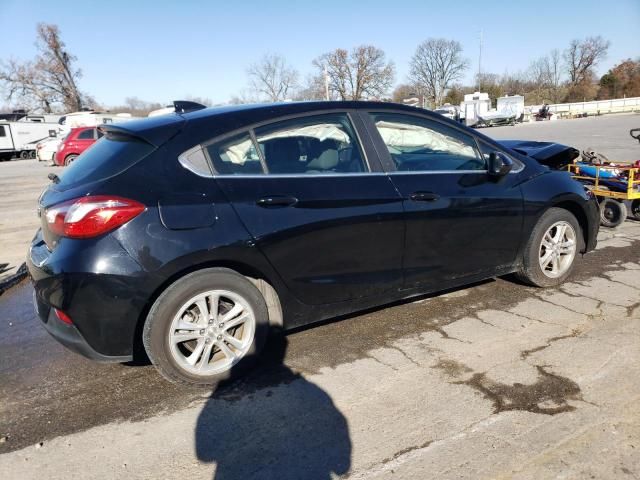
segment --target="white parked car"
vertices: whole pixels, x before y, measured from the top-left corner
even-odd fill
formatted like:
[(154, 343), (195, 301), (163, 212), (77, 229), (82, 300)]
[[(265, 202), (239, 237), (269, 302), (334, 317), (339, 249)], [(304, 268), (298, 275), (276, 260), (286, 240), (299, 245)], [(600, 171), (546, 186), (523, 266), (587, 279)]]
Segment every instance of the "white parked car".
[(64, 137), (52, 137), (44, 140), (40, 142), (36, 145), (36, 158), (40, 161), (53, 162), (55, 155), (60, 144)]

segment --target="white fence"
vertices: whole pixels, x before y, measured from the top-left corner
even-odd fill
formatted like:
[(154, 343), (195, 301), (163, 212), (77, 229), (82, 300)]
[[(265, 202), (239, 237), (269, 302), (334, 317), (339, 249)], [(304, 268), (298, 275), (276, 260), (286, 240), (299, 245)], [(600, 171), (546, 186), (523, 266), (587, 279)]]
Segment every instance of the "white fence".
[[(560, 117), (567, 117), (583, 115), (594, 115), (601, 114), (640, 111), (640, 97), (582, 102), (549, 105), (550, 111), (556, 114)], [(527, 107), (531, 113), (536, 113), (543, 105), (536, 105)]]

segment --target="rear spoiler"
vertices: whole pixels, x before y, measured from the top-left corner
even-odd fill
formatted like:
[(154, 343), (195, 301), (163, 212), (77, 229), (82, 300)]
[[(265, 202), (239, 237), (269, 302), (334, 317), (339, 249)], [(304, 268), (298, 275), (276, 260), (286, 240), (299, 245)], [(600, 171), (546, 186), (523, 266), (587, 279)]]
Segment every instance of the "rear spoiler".
[(144, 119), (128, 121), (112, 124), (105, 124), (98, 127), (99, 130), (105, 134), (115, 134), (135, 138), (146, 142), (156, 147), (159, 147), (179, 132), (182, 128), (186, 121), (183, 117), (177, 114), (169, 114)]

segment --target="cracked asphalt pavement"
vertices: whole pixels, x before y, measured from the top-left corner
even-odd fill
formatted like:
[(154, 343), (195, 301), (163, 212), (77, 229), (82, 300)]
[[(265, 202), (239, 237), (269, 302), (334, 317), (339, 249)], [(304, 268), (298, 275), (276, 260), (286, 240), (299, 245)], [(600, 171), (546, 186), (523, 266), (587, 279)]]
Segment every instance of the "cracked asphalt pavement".
[(30, 305), (31, 287), (26, 282), (0, 296), (0, 478), (177, 478), (350, 478), (354, 479), (497, 478), (639, 478), (640, 469), (640, 222), (627, 221), (619, 230), (602, 230), (598, 250), (581, 259), (570, 281), (558, 289), (535, 289), (504, 278), (367, 312), (293, 333), (272, 343), (262, 367), (244, 379), (225, 386), (215, 393), (176, 387), (163, 381), (151, 366), (97, 365), (69, 352), (48, 337), (35, 318)]

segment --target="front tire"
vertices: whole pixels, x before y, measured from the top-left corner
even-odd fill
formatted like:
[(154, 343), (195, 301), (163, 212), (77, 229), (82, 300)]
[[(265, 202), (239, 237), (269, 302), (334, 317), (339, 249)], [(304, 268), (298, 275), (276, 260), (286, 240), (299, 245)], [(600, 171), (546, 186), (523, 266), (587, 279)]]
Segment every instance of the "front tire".
[(522, 266), (516, 275), (523, 282), (540, 287), (553, 287), (561, 284), (569, 277), (574, 267), (577, 255), (582, 250), (583, 238), (580, 226), (574, 215), (565, 209), (557, 208), (551, 208), (543, 214), (534, 228), (524, 250)]
[(143, 343), (150, 360), (163, 376), (174, 383), (195, 385), (210, 386), (235, 377), (245, 371), (254, 364), (266, 341), (268, 333), (268, 311), (264, 298), (258, 289), (244, 277), (231, 270), (219, 268), (210, 268), (188, 274), (167, 288), (154, 303), (147, 317), (143, 330)]

